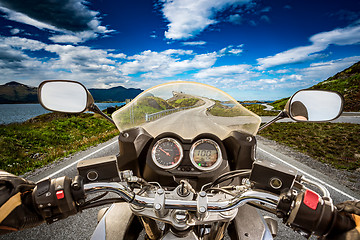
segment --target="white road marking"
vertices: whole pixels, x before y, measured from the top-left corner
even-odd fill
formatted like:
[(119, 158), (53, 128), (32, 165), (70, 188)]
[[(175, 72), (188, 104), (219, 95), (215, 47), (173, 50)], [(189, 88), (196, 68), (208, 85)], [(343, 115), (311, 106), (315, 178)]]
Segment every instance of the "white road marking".
[(299, 172), (300, 172), (305, 175), (310, 177), (316, 181), (317, 181), (323, 185), (324, 185), (332, 189), (345, 196), (349, 198), (352, 200), (356, 199), (356, 198), (334, 187), (319, 179), (313, 176), (298, 168), (285, 161), (278, 157), (268, 152), (263, 149), (258, 147), (257, 149), (261, 150), (262, 151), (270, 156), (287, 165), (293, 168)]
[(112, 142), (105, 146), (89, 154), (74, 162), (53, 173), (47, 176), (46, 178), (50, 178), (63, 171), (71, 167), (81, 161), (88, 158), (93, 155), (101, 151), (115, 143), (117, 143), (117, 140), (113, 141), (115, 142)]

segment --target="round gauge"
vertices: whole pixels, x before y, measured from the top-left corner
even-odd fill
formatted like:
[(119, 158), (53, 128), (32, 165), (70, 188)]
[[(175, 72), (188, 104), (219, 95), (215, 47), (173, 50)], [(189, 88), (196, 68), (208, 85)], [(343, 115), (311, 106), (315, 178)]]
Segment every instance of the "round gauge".
[(171, 169), (177, 167), (180, 163), (183, 157), (183, 150), (179, 142), (176, 140), (172, 138), (162, 138), (155, 143), (152, 149), (152, 158), (155, 164), (159, 167), (163, 169)]
[(190, 159), (194, 166), (200, 170), (212, 170), (216, 168), (221, 164), (222, 160), (222, 156), (220, 148), (218, 144), (214, 141), (210, 139), (200, 139), (193, 144), (190, 150)]

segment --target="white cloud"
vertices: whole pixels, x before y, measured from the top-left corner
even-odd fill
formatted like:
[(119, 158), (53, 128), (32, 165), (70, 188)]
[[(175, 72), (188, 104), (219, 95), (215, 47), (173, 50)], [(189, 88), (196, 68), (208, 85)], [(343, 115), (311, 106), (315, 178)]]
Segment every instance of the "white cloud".
[(277, 54), (276, 55), (263, 58), (258, 58), (257, 60), (260, 66), (259, 67), (260, 70), (272, 67), (286, 64), (297, 63), (315, 59), (322, 55), (316, 54), (314, 54), (314, 53), (322, 51), (326, 49), (326, 48), (327, 47), (322, 44), (313, 44), (313, 45), (301, 47), (294, 48)]
[(106, 50), (102, 50), (92, 49), (88, 47), (84, 46), (60, 45), (55, 44), (53, 45), (46, 45), (45, 50), (56, 54), (60, 57), (48, 62), (51, 63), (51, 69), (67, 69), (68, 71), (75, 72), (90, 73), (95, 74), (107, 75), (109, 72), (113, 74), (117, 74), (116, 61), (110, 59)]
[(259, 12), (270, 12), (272, 8), (269, 6), (265, 7)]
[(123, 53), (113, 54), (114, 53), (109, 53), (108, 55), (113, 58), (122, 59), (126, 59), (127, 57), (127, 55)]
[(182, 42), (182, 45), (195, 46), (204, 45), (207, 43), (204, 41), (194, 41), (192, 42)]
[(360, 25), (356, 26), (354, 26), (343, 28), (336, 29), (328, 32), (325, 32), (317, 34), (311, 37), (310, 40), (314, 43), (322, 44), (327, 45), (333, 44), (340, 45), (349, 45), (356, 44), (360, 43)]
[(242, 44), (236, 46), (230, 45), (220, 50), (219, 53), (221, 55), (240, 55), (243, 51), (242, 49), (244, 45)]
[[(255, 87), (258, 87), (262, 89), (272, 89), (272, 90), (289, 88), (292, 89), (297, 89), (306, 88), (314, 85), (330, 77), (352, 65), (360, 60), (360, 56), (353, 56), (351, 57), (343, 58), (325, 62), (318, 62), (310, 64), (310, 66), (306, 68), (291, 68), (281, 72), (272, 70), (268, 71), (263, 71), (261, 76), (266, 76), (267, 73), (273, 74), (279, 72), (282, 76), (276, 76), (272, 78), (262, 78), (255, 81), (251, 81), (243, 83), (241, 86), (242, 89), (251, 89)], [(291, 93), (289, 91), (289, 96)]]
[(198, 1), (190, 0), (164, 0), (163, 6), (162, 10), (165, 18), (170, 22), (168, 25), (168, 29), (165, 33), (165, 37), (169, 39), (177, 40), (182, 39), (187, 39), (195, 36), (198, 34), (210, 25), (217, 23), (213, 16), (218, 12), (223, 10), (233, 5), (241, 5), (249, 3), (252, 0), (196, 0)]
[(324, 55), (320, 53), (329, 47), (328, 46), (332, 44), (341, 46), (346, 45), (360, 44), (360, 25), (352, 26), (340, 29), (336, 29), (328, 32), (319, 33), (311, 37), (310, 40), (312, 44), (308, 46), (304, 46), (298, 47), (279, 53), (275, 55), (257, 59), (259, 65), (258, 69), (264, 69), (276, 66), (287, 64), (303, 62), (316, 59)]
[(10, 29), (11, 34), (14, 35), (15, 35), (21, 32), (21, 30), (17, 28), (12, 28), (14, 29)]
[(71, 35), (56, 35), (49, 38), (49, 39), (56, 43), (72, 43), (76, 44), (80, 42), (83, 42), (83, 40), (77, 36)]
[(47, 45), (39, 41), (25, 38), (15, 37), (1, 37), (0, 40), (2, 43), (14, 48), (24, 50), (37, 51), (43, 49)]
[(339, 59), (323, 62), (312, 63), (309, 67), (302, 69), (297, 69), (296, 71), (303, 76), (303, 79), (305, 79), (311, 83), (310, 85), (324, 80), (347, 68), (357, 62), (360, 61), (360, 54), (359, 56), (355, 56)]
[[(128, 59), (133, 61), (124, 62), (120, 67), (121, 70), (124, 75), (129, 75), (141, 73), (143, 78), (155, 78), (172, 77), (178, 74), (188, 71), (197, 69), (201, 69), (211, 67), (215, 62), (217, 58), (217, 54), (216, 52), (204, 54), (196, 55), (193, 58), (194, 53), (190, 50), (173, 49), (169, 49), (162, 52), (156, 52), (148, 50), (136, 55), (132, 56), (128, 56)], [(182, 59), (181, 56), (186, 56), (186, 59)]]
[[(104, 50), (94, 49), (84, 46), (61, 45), (55, 44), (47, 44), (34, 40), (16, 37), (2, 37), (0, 40), (0, 67), (5, 75), (1, 81), (11, 81), (21, 79), (26, 79), (27, 84), (33, 83), (33, 85), (37, 85), (41, 80), (48, 79), (71, 79), (78, 80), (90, 86), (94, 84), (110, 84), (110, 81), (122, 83), (128, 78), (121, 73), (118, 68), (119, 64), (118, 59), (126, 57), (126, 55), (121, 53), (114, 54), (111, 50)], [(51, 57), (48, 57), (47, 61), (31, 57), (27, 51), (45, 51), (53, 53)]]
[(71, 33), (60, 35), (54, 35), (48, 38), (52, 41), (56, 43), (69, 43), (76, 44), (84, 42), (88, 40), (97, 38), (99, 34), (93, 31), (82, 31), (84, 32)]
[(232, 75), (235, 75), (249, 73), (249, 68), (250, 70), (251, 66), (246, 64), (242, 64), (238, 65), (228, 65), (216, 67), (214, 67), (206, 69), (200, 71), (194, 75), (196, 78), (203, 79), (222, 77), (226, 78)]
[(228, 19), (228, 21), (232, 23), (237, 25), (241, 25), (243, 22), (243, 17), (241, 15), (237, 14), (232, 14), (234, 15), (230, 15)]

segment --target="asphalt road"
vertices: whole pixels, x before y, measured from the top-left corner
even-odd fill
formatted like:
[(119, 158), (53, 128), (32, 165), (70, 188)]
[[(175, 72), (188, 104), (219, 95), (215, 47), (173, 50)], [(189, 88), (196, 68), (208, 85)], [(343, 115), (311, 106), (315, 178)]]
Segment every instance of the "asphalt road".
[[(97, 222), (96, 218), (99, 208), (87, 210), (81, 213), (50, 225), (44, 224), (32, 229), (28, 229), (20, 232), (9, 234), (4, 236), (0, 236), (0, 239), (40, 239), (38, 240), (47, 239), (57, 240), (72, 239), (90, 239), (92, 233), (95, 228)], [(256, 157), (259, 159), (271, 161), (275, 163), (285, 165), (293, 168), (309, 178), (326, 185), (334, 201), (339, 202), (353, 198), (360, 198), (358, 194), (351, 191), (345, 187), (338, 184), (335, 179), (331, 179), (309, 167), (296, 161), (292, 157), (274, 149), (259, 141)], [(77, 173), (76, 168), (76, 163), (81, 160), (117, 154), (120, 151), (115, 137), (107, 142), (79, 153), (62, 161), (43, 168), (30, 175), (25, 176), (30, 180), (37, 181), (43, 178), (50, 177), (54, 178), (66, 175), (73, 178)], [(206, 104), (201, 107), (171, 114), (172, 123), (167, 123), (171, 126), (177, 126), (175, 129), (179, 130), (185, 126), (179, 125), (180, 119), (185, 114), (191, 114), (194, 123), (204, 119), (205, 109), (213, 104), (211, 101), (207, 101)], [(278, 239), (304, 239), (293, 231), (281, 224), (279, 231)], [(203, 128), (205, 126), (194, 126), (188, 130), (188, 135), (194, 135), (197, 127)], [(148, 124), (149, 129), (154, 129), (153, 125), (158, 124), (160, 119)], [(204, 124), (213, 132), (217, 124), (213, 126), (206, 122)], [(163, 129), (165, 125), (160, 125)]]

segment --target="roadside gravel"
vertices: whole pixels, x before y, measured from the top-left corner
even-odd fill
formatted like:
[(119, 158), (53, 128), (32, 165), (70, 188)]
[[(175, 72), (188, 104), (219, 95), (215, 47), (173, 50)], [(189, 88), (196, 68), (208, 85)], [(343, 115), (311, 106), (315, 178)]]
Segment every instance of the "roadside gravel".
[(320, 162), (313, 158), (297, 151), (283, 144), (281, 144), (258, 135), (257, 140), (263, 144), (269, 146), (275, 150), (281, 153), (286, 155), (291, 156), (296, 160), (325, 175), (335, 180), (340, 184), (349, 188), (356, 193), (360, 194), (360, 170), (354, 171), (349, 171), (336, 169), (330, 165), (325, 163)]

